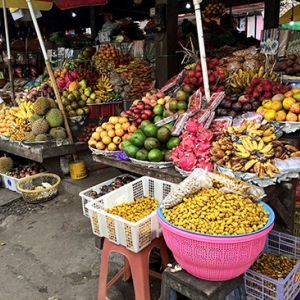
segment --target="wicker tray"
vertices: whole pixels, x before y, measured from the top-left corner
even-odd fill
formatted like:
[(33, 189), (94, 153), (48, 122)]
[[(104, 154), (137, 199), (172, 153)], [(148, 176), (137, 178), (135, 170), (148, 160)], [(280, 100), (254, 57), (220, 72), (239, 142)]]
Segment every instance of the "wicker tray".
[[(50, 173), (41, 173), (35, 175), (26, 177), (18, 181), (16, 185), (18, 190), (22, 193), (22, 196), (25, 201), (29, 203), (38, 203), (45, 202), (51, 200), (57, 196), (58, 192), (58, 188), (61, 181), (60, 177), (58, 175)], [(42, 189), (34, 189), (34, 187), (38, 187), (42, 185), (42, 183), (47, 183), (51, 185)]]
[(90, 147), (89, 148), (92, 152), (93, 154), (97, 155), (110, 156), (114, 156), (112, 155), (121, 151), (114, 151), (100, 150)]
[(130, 157), (131, 162), (132, 162), (137, 165), (139, 165), (150, 168), (167, 168), (173, 166), (172, 162), (155, 162), (143, 161), (131, 158)]

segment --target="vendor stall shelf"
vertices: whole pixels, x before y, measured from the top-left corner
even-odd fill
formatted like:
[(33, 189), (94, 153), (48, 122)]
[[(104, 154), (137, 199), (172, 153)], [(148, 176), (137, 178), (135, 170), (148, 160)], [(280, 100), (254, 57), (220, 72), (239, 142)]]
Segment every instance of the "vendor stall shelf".
[[(283, 231), (292, 234), (294, 227), (294, 218), (296, 194), (296, 188), (298, 183), (298, 179), (293, 179), (293, 180), (276, 184), (265, 188), (265, 192), (267, 196), (262, 200), (272, 207), (275, 213), (275, 229)], [(108, 157), (100, 155), (93, 155), (93, 160), (100, 163), (142, 176), (147, 176), (175, 183), (179, 183), (185, 178), (180, 173), (176, 171), (174, 167), (165, 168), (161, 169), (144, 167), (139, 165), (135, 165), (129, 161), (116, 160), (114, 157)]]

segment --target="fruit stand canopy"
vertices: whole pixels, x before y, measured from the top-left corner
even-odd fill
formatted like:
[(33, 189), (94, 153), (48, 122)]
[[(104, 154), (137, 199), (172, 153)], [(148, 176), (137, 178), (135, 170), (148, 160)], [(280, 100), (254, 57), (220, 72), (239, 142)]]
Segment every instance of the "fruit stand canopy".
[[(55, 1), (51, 0), (41, 0), (37, 1), (33, 0), (30, 2), (32, 3), (32, 7), (37, 10), (49, 10), (52, 8), (53, 2), (62, 10), (72, 8), (84, 6), (88, 6), (103, 5), (107, 4), (107, 0), (59, 0)], [(21, 8), (26, 9), (28, 8), (28, 4), (26, 0), (6, 0), (5, 3), (6, 3), (6, 7), (13, 8)], [(1, 1), (1, 7), (3, 6)]]
[(293, 13), (293, 21), (299, 21), (300, 19), (300, 2), (299, 2), (295, 0), (283, 0), (282, 2), (281, 0), (280, 12), (280, 16), (279, 23), (282, 24), (288, 23), (291, 21), (292, 15)]

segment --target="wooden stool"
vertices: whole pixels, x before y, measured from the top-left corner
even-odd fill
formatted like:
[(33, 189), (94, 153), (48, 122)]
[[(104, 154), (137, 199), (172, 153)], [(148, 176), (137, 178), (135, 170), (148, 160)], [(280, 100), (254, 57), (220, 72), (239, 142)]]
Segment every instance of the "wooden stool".
[[(149, 256), (152, 249), (157, 245), (159, 246), (163, 269), (167, 268), (169, 261), (166, 245), (163, 236), (155, 239), (146, 247), (137, 253), (130, 251), (124, 246), (113, 243), (106, 238), (104, 239), (104, 243), (102, 251), (100, 267), (100, 272), (98, 288), (98, 300), (108, 300), (106, 292), (124, 273), (124, 281), (126, 281), (132, 276), (134, 285), (135, 297), (138, 300), (151, 300), (150, 294), (149, 275), (157, 278), (162, 279), (162, 274), (161, 274), (149, 269)], [(117, 252), (124, 255), (124, 266), (107, 284), (107, 279), (109, 258), (111, 252)]]
[(170, 271), (170, 268), (166, 268), (162, 275), (161, 300), (175, 300), (177, 292), (178, 292), (192, 300), (224, 300), (227, 295), (242, 284), (243, 284), (243, 274), (238, 277), (227, 281), (208, 281), (200, 279), (195, 277), (183, 270), (174, 273)]

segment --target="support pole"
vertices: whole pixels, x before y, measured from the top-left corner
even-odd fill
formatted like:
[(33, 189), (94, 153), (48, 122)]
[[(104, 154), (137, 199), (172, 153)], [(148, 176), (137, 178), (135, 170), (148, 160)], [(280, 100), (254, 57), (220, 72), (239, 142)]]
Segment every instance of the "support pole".
[(207, 68), (206, 56), (204, 39), (202, 21), (200, 6), (201, 1), (203, 0), (193, 0), (193, 4), (195, 9), (196, 22), (197, 26), (197, 31), (200, 54), (200, 57), (202, 69), (203, 81), (206, 100), (208, 102), (210, 99), (210, 93)]
[[(68, 137), (70, 140), (73, 145), (75, 143), (74, 142), (72, 134), (70, 129), (68, 120), (63, 106), (58, 88), (55, 79), (53, 71), (51, 65), (51, 63), (48, 58), (46, 50), (39, 28), (34, 12), (32, 5), (31, 0), (26, 0), (36, 32), (37, 34), (40, 45), (44, 58), (47, 70), (49, 74), (51, 80), (58, 105), (63, 115), (64, 121), (64, 125), (67, 132)], [(73, 152), (72, 156), (74, 161), (76, 162), (78, 161), (77, 154)]]
[(8, 66), (9, 76), (11, 91), (11, 98), (14, 103), (15, 101), (15, 96), (14, 85), (12, 67), (11, 55), (10, 46), (10, 42), (8, 28), (7, 15), (6, 4), (5, 0), (2, 0), (3, 14), (4, 16), (5, 28), (6, 44), (7, 48)]

